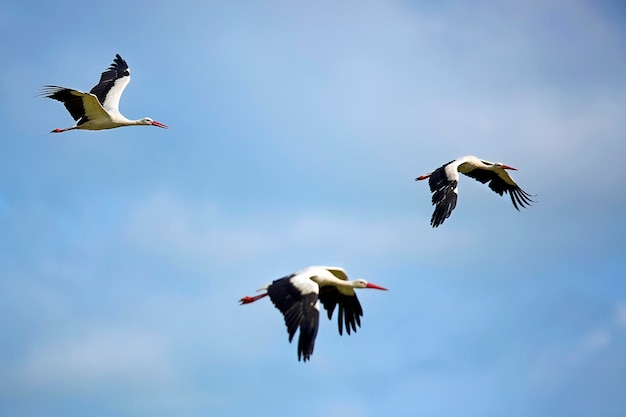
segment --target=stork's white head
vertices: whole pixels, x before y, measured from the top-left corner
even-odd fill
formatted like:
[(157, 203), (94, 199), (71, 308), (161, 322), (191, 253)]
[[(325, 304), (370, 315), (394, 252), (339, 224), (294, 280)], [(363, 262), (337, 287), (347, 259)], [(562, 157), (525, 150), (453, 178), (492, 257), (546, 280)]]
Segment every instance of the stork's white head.
[(516, 168), (506, 165), (500, 162), (495, 162), (497, 163), (493, 164), (495, 168), (497, 168), (507, 170), (517, 170)]
[(494, 170), (499, 169), (508, 170), (506, 169), (513, 170), (517, 170), (517, 169), (499, 162), (492, 163), (492, 162), (481, 160), (482, 163), (489, 169)]
[(354, 288), (369, 288), (381, 290), (387, 290), (387, 288), (385, 288), (376, 284), (370, 283), (363, 279), (357, 279), (353, 281), (353, 284)]
[(162, 123), (156, 121), (148, 117), (146, 117), (144, 118), (139, 120), (139, 124), (144, 125), (149, 125), (156, 126), (162, 128), (168, 129), (169, 127), (166, 125)]

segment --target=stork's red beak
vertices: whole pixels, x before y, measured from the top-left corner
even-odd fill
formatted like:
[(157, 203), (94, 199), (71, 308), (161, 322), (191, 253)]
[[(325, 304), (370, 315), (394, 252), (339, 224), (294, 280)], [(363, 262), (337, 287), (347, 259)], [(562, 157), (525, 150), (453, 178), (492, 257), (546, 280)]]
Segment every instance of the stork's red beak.
[(156, 121), (152, 121), (152, 125), (155, 126), (162, 128), (168, 129), (169, 127), (166, 125), (162, 123)]
[(388, 290), (388, 289), (378, 285), (371, 283), (367, 283), (366, 288), (369, 288), (381, 290)]
[(518, 169), (507, 165), (502, 165), (502, 169), (515, 170), (516, 170)]

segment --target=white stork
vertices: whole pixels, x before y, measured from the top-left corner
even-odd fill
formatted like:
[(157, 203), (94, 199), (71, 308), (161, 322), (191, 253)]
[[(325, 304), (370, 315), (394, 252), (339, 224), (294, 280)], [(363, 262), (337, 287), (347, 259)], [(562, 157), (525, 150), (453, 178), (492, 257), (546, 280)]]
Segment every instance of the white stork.
[(289, 339), (291, 343), (297, 329), (300, 329), (298, 345), (298, 360), (308, 361), (313, 352), (315, 340), (318, 330), (320, 306), (321, 301), (331, 320), (334, 309), (338, 305), (338, 333), (342, 335), (344, 325), (348, 334), (352, 331), (356, 332), (363, 314), (362, 308), (354, 290), (356, 288), (369, 288), (383, 290), (387, 289), (361, 279), (350, 281), (342, 268), (330, 266), (311, 266), (288, 276), (275, 280), (270, 284), (258, 290), (266, 292), (256, 296), (245, 296), (239, 300), (242, 305), (251, 303), (268, 295), (275, 306), (284, 316), (285, 323), (289, 334)]
[(127, 119), (118, 111), (120, 98), (130, 79), (129, 67), (124, 59), (117, 53), (112, 65), (101, 74), (100, 82), (91, 89), (89, 93), (67, 88), (49, 85), (43, 87), (41, 91), (42, 96), (62, 102), (76, 122), (74, 126), (63, 129), (58, 128), (51, 131), (51, 133), (59, 133), (74, 129), (97, 130), (116, 128), (121, 126), (150, 125), (168, 129), (168, 126), (147, 117), (136, 120)]
[(435, 207), (430, 224), (435, 228), (442, 224), (451, 214), (456, 205), (458, 194), (458, 188), (459, 172), (475, 179), (483, 183), (489, 183), (489, 188), (500, 195), (508, 193), (515, 208), (519, 211), (519, 206), (525, 207), (533, 202), (532, 196), (520, 188), (505, 170), (518, 170), (508, 165), (486, 161), (473, 156), (465, 156), (451, 161), (434, 171), (416, 178), (416, 181), (429, 178), (429, 184), (432, 194), (432, 203)]

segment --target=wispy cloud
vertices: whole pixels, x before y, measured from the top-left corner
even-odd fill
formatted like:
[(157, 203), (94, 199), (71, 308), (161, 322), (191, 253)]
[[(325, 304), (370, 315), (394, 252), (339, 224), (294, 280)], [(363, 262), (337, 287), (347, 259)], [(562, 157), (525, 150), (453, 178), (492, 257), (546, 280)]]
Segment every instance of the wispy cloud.
[(604, 353), (612, 347), (617, 350), (622, 350), (626, 341), (626, 328), (624, 318), (625, 305), (619, 302), (603, 320), (579, 333), (574, 340), (556, 343), (544, 347), (538, 356), (540, 360), (536, 361), (530, 369), (531, 377), (534, 387), (546, 392), (558, 392), (571, 383), (572, 379), (577, 379), (581, 372), (589, 372), (597, 366), (603, 367), (601, 358)]
[(156, 383), (167, 385), (174, 377), (173, 370), (170, 366), (169, 351), (169, 342), (160, 335), (145, 332), (140, 329), (131, 330), (116, 328), (106, 329), (91, 329), (82, 334), (49, 341), (41, 346), (32, 347), (17, 368), (17, 379), (22, 385), (33, 388), (87, 390), (110, 385), (131, 387), (137, 384)]
[[(129, 216), (127, 230), (129, 240), (139, 248), (154, 249), (170, 255), (199, 260), (208, 258), (220, 262), (234, 262), (244, 259), (256, 259), (269, 254), (286, 250), (290, 252), (309, 248), (327, 246), (331, 251), (341, 248), (349, 253), (355, 251), (388, 252), (396, 249), (398, 235), (408, 226), (416, 227), (416, 219), (377, 219), (372, 223), (346, 213), (344, 217), (337, 217), (337, 213), (329, 213), (306, 211), (298, 213), (284, 213), (279, 209), (274, 212), (261, 211), (246, 218), (230, 215), (222, 209), (212, 204), (195, 203), (169, 193), (161, 193), (148, 197), (137, 204), (133, 213)], [(409, 238), (406, 233), (402, 238)]]

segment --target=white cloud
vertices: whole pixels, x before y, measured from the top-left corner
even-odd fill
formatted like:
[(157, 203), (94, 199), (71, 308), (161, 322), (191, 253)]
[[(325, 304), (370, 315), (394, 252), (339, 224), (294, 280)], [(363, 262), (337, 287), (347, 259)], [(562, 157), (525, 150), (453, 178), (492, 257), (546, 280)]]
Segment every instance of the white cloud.
[(183, 314), (175, 314), (173, 320), (161, 306), (163, 322), (179, 320), (173, 328), (170, 323), (158, 330), (148, 330), (155, 324), (139, 320), (135, 310), (128, 321), (135, 324), (120, 323), (116, 325), (109, 323), (108, 328), (94, 321), (86, 323), (90, 329), (79, 335), (62, 336), (58, 333), (52, 338), (30, 346), (28, 351), (6, 370), (0, 381), (2, 389), (15, 395), (30, 398), (43, 394), (70, 401), (81, 399), (90, 402), (92, 406), (107, 409), (112, 401), (125, 410), (146, 413), (194, 413), (198, 410), (222, 406), (232, 400), (228, 395), (223, 395), (217, 382), (201, 388), (197, 385), (197, 375), (194, 371), (197, 366), (207, 366), (204, 362), (198, 360), (198, 352), (192, 350), (193, 366), (185, 355), (196, 340), (196, 336), (187, 333), (183, 334), (184, 345), (176, 346), (172, 338), (180, 335), (179, 327), (190, 330), (183, 320), (190, 320)]
[[(530, 369), (530, 379), (534, 386), (548, 392), (554, 392), (559, 390), (573, 379), (578, 377), (583, 369), (593, 368), (595, 363), (600, 359), (603, 353), (612, 348), (619, 349), (619, 344), (623, 343), (625, 333), (626, 309), (623, 304), (619, 304), (611, 315), (599, 322), (593, 327), (589, 328), (568, 344), (567, 340), (547, 346), (538, 353), (537, 358)], [(617, 347), (613, 346), (617, 343)]]
[[(505, 219), (520, 218), (522, 227), (530, 223), (532, 213), (517, 213), (506, 200), (501, 201), (487, 189), (479, 189), (480, 184), (466, 183), (462, 201), (450, 220), (451, 227), (432, 229), (429, 224), (432, 208), (426, 185), (416, 190), (401, 189), (397, 191), (414, 193), (413, 201), (400, 200), (407, 208), (376, 211), (337, 207), (301, 207), (262, 205), (255, 207), (237, 207), (237, 212), (232, 212), (205, 198), (189, 197), (168, 188), (137, 198), (120, 222), (121, 236), (124, 252), (153, 256), (186, 272), (192, 271), (208, 278), (227, 271), (229, 276), (239, 276), (242, 270), (261, 272), (259, 285), (280, 276), (270, 272), (267, 277), (263, 271), (275, 271), (279, 274), (286, 274), (310, 264), (337, 264), (352, 270), (351, 264), (364, 268), (355, 273), (366, 277), (372, 264), (396, 264), (416, 261), (426, 264), (450, 263), (452, 253), (456, 262), (472, 261), (484, 251), (483, 240), (485, 233), (498, 233), (500, 225), (508, 225)], [(511, 251), (528, 250), (536, 239), (531, 233), (520, 233), (516, 240), (492, 248), (493, 256), (509, 256)], [(480, 203), (472, 204), (472, 192), (481, 200), (485, 198), (493, 215), (491, 221), (483, 222), (484, 214), (480, 214)], [(464, 223), (463, 217), (473, 220)], [(417, 205), (408, 208), (409, 203)]]
[(167, 384), (173, 379), (173, 371), (169, 365), (169, 342), (159, 335), (138, 330), (112, 328), (90, 330), (77, 337), (58, 338), (41, 346), (34, 345), (17, 367), (17, 380), (29, 387), (53, 389), (70, 387), (76, 390), (89, 389), (99, 386), (122, 386), (129, 387), (138, 384)]
[(611, 333), (608, 329), (604, 328), (598, 328), (591, 331), (584, 336), (582, 340), (580, 348), (581, 352), (587, 354), (601, 351), (607, 348), (612, 341), (612, 337)]
[[(151, 253), (184, 265), (232, 267), (242, 262), (256, 264), (272, 259), (303, 259), (303, 267), (311, 263), (336, 260), (361, 259), (384, 259), (389, 261), (412, 254), (432, 255), (442, 248), (453, 251), (474, 247), (477, 238), (466, 230), (449, 231), (446, 235), (432, 233), (428, 221), (431, 209), (428, 201), (424, 203), (428, 218), (411, 213), (402, 216), (376, 215), (339, 211), (318, 211), (299, 210), (288, 213), (268, 210), (245, 214), (230, 215), (215, 205), (185, 199), (173, 193), (164, 191), (147, 197), (136, 204), (124, 227), (127, 242), (134, 250)], [(428, 237), (422, 237), (428, 231)]]
[(615, 322), (619, 328), (624, 329), (626, 329), (626, 303), (621, 303), (616, 306), (615, 311)]

